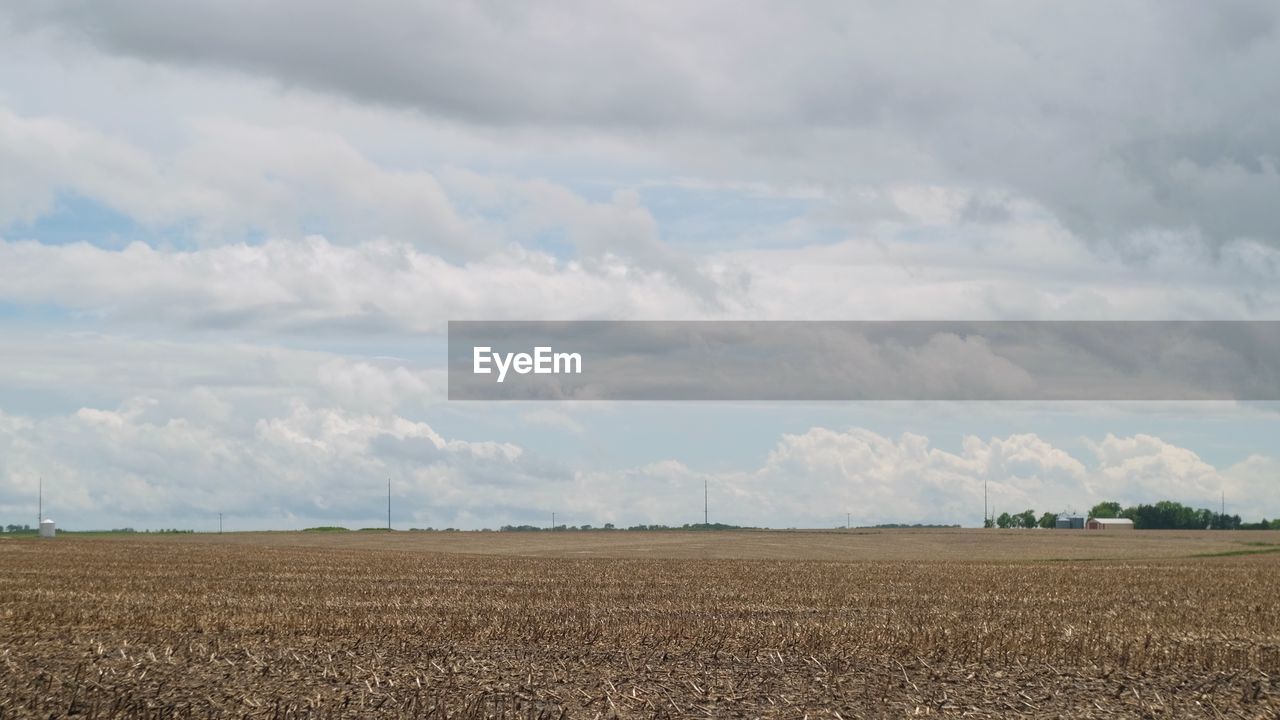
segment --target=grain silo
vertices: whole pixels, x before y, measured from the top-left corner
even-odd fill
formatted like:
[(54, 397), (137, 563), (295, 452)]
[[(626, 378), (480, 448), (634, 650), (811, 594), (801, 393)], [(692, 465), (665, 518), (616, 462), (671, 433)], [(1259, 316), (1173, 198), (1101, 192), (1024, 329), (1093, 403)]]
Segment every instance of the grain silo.
[(54, 521), (46, 518), (46, 519), (40, 521), (39, 528), (39, 537), (44, 538), (51, 538), (55, 537), (56, 531), (56, 526)]
[(1064, 514), (1060, 514), (1056, 519), (1055, 526), (1056, 529), (1085, 529), (1085, 518), (1081, 516)]

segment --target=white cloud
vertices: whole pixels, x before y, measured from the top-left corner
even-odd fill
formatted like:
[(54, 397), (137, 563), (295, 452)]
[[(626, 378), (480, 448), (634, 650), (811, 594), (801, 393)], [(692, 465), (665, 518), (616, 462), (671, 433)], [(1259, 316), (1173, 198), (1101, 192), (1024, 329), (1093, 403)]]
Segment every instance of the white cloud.
[(0, 159), (10, 170), (0, 188), (0, 224), (29, 223), (52, 212), (61, 194), (87, 197), (144, 225), (167, 233), (186, 223), (199, 245), (219, 245), (253, 235), (296, 236), (318, 229), (329, 237), (352, 242), (384, 239), (404, 243), (453, 259), (483, 257), (513, 242), (535, 248), (545, 235), (562, 234), (583, 260), (623, 257), (640, 268), (665, 272), (693, 288), (707, 286), (685, 255), (662, 242), (657, 224), (634, 191), (621, 189), (607, 202), (591, 202), (551, 180), (487, 177), (471, 171), (446, 168), (451, 188), (472, 212), (464, 218), (435, 175), (423, 169), (392, 169), (376, 164), (336, 133), (307, 126), (262, 126), (224, 117), (202, 118), (185, 123), (189, 136), (182, 148), (165, 156), (54, 117), (24, 117), (0, 106)]
[(36, 420), (17, 419), (0, 413), (0, 442), (6, 449), (6, 472), (0, 483), (0, 513), (19, 518), (26, 511), (38, 478), (45, 478), (49, 511), (66, 527), (195, 524), (205, 529), (219, 511), (235, 517), (240, 528), (337, 522), (369, 522), (385, 508), (385, 481), (390, 478), (401, 525), (455, 524), (471, 513), (498, 519), (518, 517), (569, 476), (555, 463), (529, 456), (522, 448), (506, 443), (445, 439), (428, 425), (393, 415), (369, 415), (296, 403), (283, 415), (221, 427), (196, 417), (148, 418), (136, 408), (149, 402), (139, 399), (113, 410), (83, 408), (69, 415)]
[(698, 472), (673, 459), (628, 470), (578, 473), (579, 492), (565, 501), (571, 514), (611, 522), (701, 522), (692, 511), (706, 481), (713, 498), (713, 521), (775, 527), (825, 527), (842, 524), (845, 511), (859, 524), (934, 522), (974, 525), (980, 523), (985, 491), (994, 512), (1087, 510), (1100, 501), (1115, 500), (1127, 505), (1167, 499), (1198, 507), (1216, 507), (1217, 493), (1225, 490), (1232, 499), (1232, 511), (1250, 520), (1280, 515), (1280, 505), (1274, 501), (1277, 462), (1260, 455), (1221, 471), (1199, 460), (1193, 452), (1145, 435), (1121, 438), (1110, 435), (1093, 446), (1097, 458), (1083, 460), (1031, 433), (991, 438), (966, 437), (958, 454), (934, 448), (927, 437), (907, 432), (895, 440), (860, 427), (841, 431), (817, 426), (804, 433), (783, 436), (759, 469), (729, 472)]
[[(929, 447), (929, 439), (909, 433), (894, 441), (861, 428), (840, 432), (816, 427), (803, 435), (784, 437), (754, 480), (775, 500), (761, 511), (810, 516), (818, 498), (828, 498), (856, 510), (855, 515), (873, 522), (913, 522), (932, 517), (954, 522), (972, 522), (974, 507), (981, 507), (984, 482), (989, 485), (990, 501), (998, 510), (1016, 512), (1029, 508), (1054, 512), (1071, 508), (1081, 513), (1102, 500), (1117, 500), (1126, 505), (1168, 499), (1199, 507), (1213, 506), (1220, 492), (1227, 491), (1237, 504), (1237, 512), (1252, 517), (1280, 514), (1280, 504), (1263, 499), (1274, 496), (1274, 460), (1258, 456), (1224, 471), (1214, 467), (1189, 450), (1143, 434), (1123, 438), (1108, 434), (1102, 441), (1088, 444), (1096, 458), (1084, 461), (1030, 433), (986, 440), (966, 436), (961, 453), (950, 453)], [(1245, 496), (1253, 500), (1242, 510), (1238, 504)]]
[(1280, 459), (1259, 454), (1252, 454), (1247, 459), (1223, 469), (1225, 500), (1231, 504), (1227, 512), (1253, 518), (1259, 515), (1274, 519), (1280, 516), (1280, 506), (1272, 500), (1280, 495)]
[[(1071, 503), (1081, 503), (1085, 467), (1074, 458), (1032, 434), (985, 440), (966, 436), (961, 453), (950, 453), (931, 447), (928, 437), (908, 433), (895, 440), (858, 427), (844, 432), (815, 427), (804, 434), (785, 436), (752, 480), (760, 494), (775, 498), (766, 509), (789, 515), (815, 518), (814, 508), (824, 507), (851, 512), (859, 522), (960, 522), (968, 524), (980, 521), (984, 483), (988, 483), (992, 503), (1009, 510), (1033, 507), (1056, 511)], [(771, 488), (787, 488), (783, 493)]]
[[(1059, 272), (1070, 280), (1037, 280), (1033, 258), (1005, 255), (1005, 265), (961, 268), (941, 248), (934, 258), (903, 248), (885, 256), (861, 241), (797, 249), (733, 252), (707, 258), (700, 264), (706, 283), (713, 285), (714, 302), (666, 273), (640, 269), (613, 255), (582, 263), (516, 247), (459, 265), (405, 243), (383, 240), (340, 245), (315, 236), (299, 240), (277, 239), (254, 245), (234, 244), (186, 251), (157, 249), (138, 242), (116, 251), (87, 245), (51, 246), (33, 242), (0, 240), (0, 301), (56, 305), (108, 322), (152, 327), (315, 333), (440, 332), (448, 319), (939, 319), (1262, 319), (1280, 316), (1280, 286), (1261, 283), (1277, 252), (1250, 245), (1225, 247), (1216, 266), (1195, 258), (1158, 260), (1152, 270), (1078, 261), (1061, 265)], [(1184, 280), (1173, 286), (1157, 278), (1180, 277)]]
[[(857, 523), (906, 522), (978, 523), (985, 489), (996, 511), (1084, 509), (1104, 499), (1130, 504), (1170, 499), (1199, 507), (1212, 505), (1221, 491), (1249, 507), (1232, 509), (1249, 518), (1280, 515), (1274, 502), (1277, 460), (1259, 455), (1219, 470), (1189, 450), (1144, 434), (1086, 442), (1093, 457), (1078, 457), (1033, 433), (987, 438), (965, 437), (958, 452), (943, 451), (922, 435), (907, 432), (893, 439), (864, 428), (837, 430), (821, 427), (782, 436), (758, 467), (703, 472), (676, 458), (625, 468), (604, 457), (596, 468), (572, 467), (509, 441), (451, 438), (385, 402), (372, 402), (365, 411), (332, 404), (351, 389), (328, 382), (336, 363), (321, 361), (316, 389), (284, 392), (267, 404), (241, 391), (204, 387), (189, 395), (171, 392), (127, 396), (113, 406), (84, 406), (69, 412), (35, 417), (0, 412), (0, 512), (21, 519), (40, 476), (48, 482), (50, 511), (67, 527), (192, 524), (203, 527), (220, 511), (239, 518), (239, 528), (372, 522), (382, 515), (386, 479), (391, 479), (398, 525), (474, 527), (537, 521), (552, 509), (573, 524), (699, 522), (693, 511), (705, 481), (711, 490), (714, 521), (778, 527), (832, 526), (848, 511)], [(592, 442), (591, 432), (567, 415), (544, 409), (527, 412), (524, 422), (552, 423)], [(353, 374), (378, 388), (405, 379), (404, 368), (357, 367)]]
[(448, 319), (529, 318), (623, 318), (655, 314), (679, 316), (703, 304), (664, 275), (639, 270), (609, 256), (589, 266), (515, 248), (466, 265), (456, 265), (404, 243), (376, 241), (341, 247), (318, 236), (297, 241), (275, 240), (258, 245), (231, 245), (192, 251), (164, 251), (137, 242), (117, 252), (85, 245), (57, 246), (0, 240), (0, 299), (26, 303), (50, 303), (113, 320), (157, 326), (289, 331), (374, 332), (400, 331), (439, 332)]
[(190, 127), (191, 143), (171, 157), (162, 158), (121, 140), (51, 117), (26, 118), (0, 107), (0, 158), (9, 170), (0, 203), (0, 224), (33, 220), (50, 211), (60, 192), (89, 197), (143, 224), (160, 228), (195, 222), (197, 239), (206, 243), (253, 233), (295, 234), (316, 223), (338, 237), (390, 237), (465, 256), (494, 247), (494, 239), (472, 229), (458, 215), (434, 176), (424, 171), (395, 171), (378, 167), (336, 135), (303, 127), (260, 127), (229, 119), (195, 121)]
[[(54, 414), (79, 407), (115, 408), (136, 398), (151, 398), (155, 405), (131, 406), (147, 421), (160, 424), (174, 418), (191, 418), (223, 428), (246, 415), (274, 416), (288, 409), (295, 401), (376, 414), (417, 412), (444, 398), (446, 377), (442, 369), (393, 358), (363, 357), (235, 341), (173, 341), (92, 334), (13, 330), (6, 335), (6, 351), (0, 354), (0, 397), (35, 401), (38, 415)], [(0, 410), (14, 411), (8, 402)]]
[(1108, 434), (1101, 442), (1089, 443), (1101, 466), (1090, 482), (1091, 489), (1096, 496), (1118, 495), (1118, 499), (1136, 500), (1161, 494), (1174, 498), (1185, 498), (1199, 506), (1211, 504), (1213, 499), (1226, 489), (1224, 477), (1220, 471), (1202, 460), (1191, 450), (1169, 444), (1156, 437), (1143, 434), (1122, 438)]

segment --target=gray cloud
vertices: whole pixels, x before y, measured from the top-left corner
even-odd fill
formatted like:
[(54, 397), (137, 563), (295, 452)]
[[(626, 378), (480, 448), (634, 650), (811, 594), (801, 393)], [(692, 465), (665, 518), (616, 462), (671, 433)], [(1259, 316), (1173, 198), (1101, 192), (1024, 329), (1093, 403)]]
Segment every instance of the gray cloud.
[(1081, 3), (1049, 7), (1002, 3), (780, 6), (765, 3), (657, 4), (567, 2), (531, 9), (522, 4), (249, 2), (103, 3), (66, 1), (19, 4), (13, 15), (21, 27), (53, 27), (114, 53), (173, 63), (233, 70), (472, 123), (620, 132), (701, 171), (778, 180), (893, 182), (906, 180), (1009, 190), (1037, 200), (1081, 235), (1109, 239), (1155, 227), (1198, 232), (1213, 241), (1244, 236), (1276, 241), (1280, 188), (1280, 80), (1269, 69), (1280, 65), (1279, 8), (1267, 2), (1144, 2), (1119, 8)]

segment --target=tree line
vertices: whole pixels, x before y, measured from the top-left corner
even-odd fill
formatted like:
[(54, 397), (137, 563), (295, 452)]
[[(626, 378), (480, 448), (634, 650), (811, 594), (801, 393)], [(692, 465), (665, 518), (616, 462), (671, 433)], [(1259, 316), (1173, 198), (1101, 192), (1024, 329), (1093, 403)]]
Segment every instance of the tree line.
[[(1091, 509), (1087, 517), (1096, 519), (1126, 518), (1132, 521), (1135, 529), (1230, 529), (1253, 530), (1280, 529), (1280, 519), (1269, 521), (1265, 518), (1255, 523), (1243, 523), (1239, 515), (1229, 515), (1204, 508), (1195, 508), (1173, 501), (1164, 500), (1151, 504), (1141, 504), (1125, 507), (1114, 501), (1100, 502)], [(1055, 528), (1058, 517), (1057, 513), (1046, 512), (1038, 516), (1034, 510), (1030, 509), (1014, 514), (1006, 512), (984, 521), (984, 527), (1013, 528)]]

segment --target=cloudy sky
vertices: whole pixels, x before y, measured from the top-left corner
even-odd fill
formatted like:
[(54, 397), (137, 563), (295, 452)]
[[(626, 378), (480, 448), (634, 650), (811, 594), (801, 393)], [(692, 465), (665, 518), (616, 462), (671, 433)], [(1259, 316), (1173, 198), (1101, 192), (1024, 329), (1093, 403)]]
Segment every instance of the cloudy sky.
[(450, 319), (1280, 319), (1280, 9), (1268, 2), (940, 3), (570, 2), (528, 3), (16, 1), (0, 8), (0, 523), (34, 522), (37, 482), (44, 477), (48, 513), (66, 527), (215, 527), (221, 511), (232, 529), (381, 524), (390, 477), (399, 527), (479, 527), (528, 522), (699, 522), (704, 479), (716, 521), (782, 527), (888, 522), (981, 523), (983, 485), (999, 511), (1085, 509), (1101, 499), (1217, 504), (1250, 519), (1280, 516), (1280, 416), (1275, 405), (1223, 403), (791, 403), (448, 403), (444, 326)]

